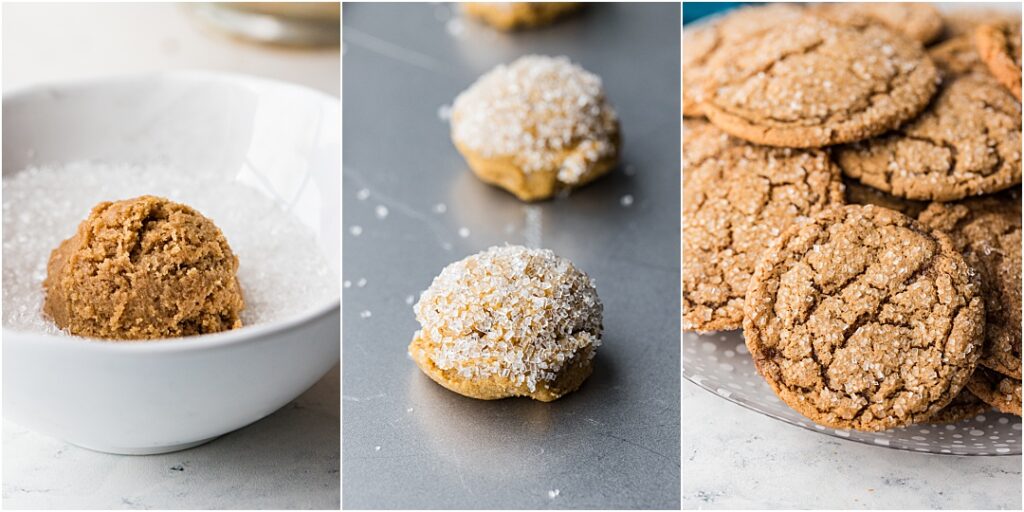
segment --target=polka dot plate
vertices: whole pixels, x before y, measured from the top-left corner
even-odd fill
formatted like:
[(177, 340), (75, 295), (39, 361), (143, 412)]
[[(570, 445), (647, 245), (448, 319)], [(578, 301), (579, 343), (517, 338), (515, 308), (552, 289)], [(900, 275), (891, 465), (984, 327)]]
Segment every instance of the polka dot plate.
[(708, 335), (684, 333), (683, 375), (691, 382), (725, 399), (778, 420), (812, 431), (852, 441), (896, 449), (939, 454), (968, 455), (1021, 455), (1021, 417), (990, 410), (956, 424), (919, 424), (904, 428), (872, 433), (827, 428), (814, 423), (779, 400), (764, 380), (757, 374), (740, 330)]

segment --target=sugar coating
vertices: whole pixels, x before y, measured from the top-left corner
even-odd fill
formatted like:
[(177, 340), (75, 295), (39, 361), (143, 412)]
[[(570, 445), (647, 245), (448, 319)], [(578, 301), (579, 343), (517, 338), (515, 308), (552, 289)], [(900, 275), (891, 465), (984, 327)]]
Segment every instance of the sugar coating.
[(574, 184), (598, 162), (614, 156), (616, 151), (617, 115), (605, 98), (600, 78), (563, 57), (528, 55), (506, 65), (500, 65), (484, 75), (455, 99), (452, 109), (452, 136), (456, 143), (486, 157), (512, 157), (525, 174), (557, 168), (557, 179), (563, 183)]
[(77, 162), (59, 166), (28, 168), (3, 178), (3, 327), (26, 332), (65, 334), (41, 313), (44, 294), (42, 285), (50, 252), (63, 240), (72, 235), (93, 206), (101, 201), (126, 199), (146, 194), (162, 196), (191, 206), (214, 221), (224, 234), (240, 263), (238, 274), (246, 305), (241, 315), (244, 326), (273, 322), (304, 312), (337, 298), (339, 294), (337, 278), (322, 254), (313, 233), (273, 200), (249, 187), (204, 173), (160, 166), (113, 165)]
[(580, 353), (591, 359), (601, 342), (603, 307), (591, 279), (568, 260), (557, 256), (550, 250), (528, 248), (520, 246), (504, 246), (491, 248), (447, 266), (422, 295), (413, 309), (422, 328), (416, 334), (433, 352), (426, 354), (440, 370), (454, 370), (462, 379), (487, 379), (494, 376), (510, 380), (515, 385), (526, 385), (532, 393), (540, 382), (553, 382), (563, 368)]

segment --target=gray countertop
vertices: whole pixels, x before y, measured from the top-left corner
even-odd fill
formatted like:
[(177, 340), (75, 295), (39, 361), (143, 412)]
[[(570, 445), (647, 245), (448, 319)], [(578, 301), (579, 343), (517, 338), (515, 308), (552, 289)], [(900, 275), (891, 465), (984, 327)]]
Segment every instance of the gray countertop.
[[(344, 6), (344, 157), (343, 507), (354, 508), (678, 508), (680, 467), (679, 234), (679, 12), (677, 4), (594, 4), (572, 18), (545, 29), (506, 35), (460, 18), (449, 6), (428, 4), (348, 4)], [(605, 336), (592, 375), (579, 391), (548, 404), (522, 399), (485, 402), (461, 397), (433, 383), (407, 358), (406, 348), (417, 326), (411, 304), (445, 265), (488, 247), (505, 242), (544, 246), (572, 260), (594, 278), (605, 307)], [(447, 122), (438, 114), (456, 95), (491, 67), (529, 53), (565, 55), (603, 78), (607, 95), (620, 115), (625, 142), (621, 168), (566, 198), (529, 206), (475, 179), (450, 142)]]
[(337, 366), (298, 398), (264, 419), (196, 448), (167, 454), (143, 456), (115, 455), (91, 451), (36, 433), (10, 422), (3, 424), (3, 509), (337, 509), (340, 501), (338, 480), (339, 460), (338, 420), (339, 370)]

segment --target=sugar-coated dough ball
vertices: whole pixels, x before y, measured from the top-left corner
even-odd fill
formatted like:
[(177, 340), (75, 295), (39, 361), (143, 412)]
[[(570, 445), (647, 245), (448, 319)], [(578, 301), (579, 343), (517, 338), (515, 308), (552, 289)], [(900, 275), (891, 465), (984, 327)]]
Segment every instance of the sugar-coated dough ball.
[(61, 328), (75, 335), (105, 339), (134, 340), (176, 337), (217, 332), (241, 327), (240, 313), (245, 305), (237, 278), (238, 261), (221, 232), (209, 219), (190, 207), (153, 196), (142, 196), (134, 199), (99, 203), (79, 226), (74, 236), (64, 241), (51, 254), (44, 283), (46, 291), (44, 311)]
[(601, 78), (570, 62), (569, 58), (530, 55), (489, 71), (455, 99), (452, 110), (451, 131), (453, 142), (473, 171), (483, 181), (502, 187), (526, 202), (549, 198), (560, 190), (581, 186), (610, 171), (617, 163), (620, 141), (618, 117), (604, 96)]
[(552, 401), (577, 389), (592, 371), (592, 358), (601, 342), (603, 306), (589, 277), (566, 259), (556, 256), (552, 251), (513, 246), (491, 248), (447, 266), (422, 295), (414, 310), (421, 327), (409, 346), (409, 354), (425, 374), (446, 388), (468, 397), (486, 399), (526, 396), (542, 401)]
[(512, 30), (533, 28), (547, 25), (567, 14), (579, 9), (583, 4), (575, 2), (469, 2), (461, 4), (462, 8), (465, 13), (501, 30)]

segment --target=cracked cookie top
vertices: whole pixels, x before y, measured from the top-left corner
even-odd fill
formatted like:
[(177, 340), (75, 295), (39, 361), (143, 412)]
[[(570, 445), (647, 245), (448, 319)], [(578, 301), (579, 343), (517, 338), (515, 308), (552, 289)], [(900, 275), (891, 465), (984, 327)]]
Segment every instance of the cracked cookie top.
[(702, 111), (716, 125), (734, 135), (756, 143), (789, 147), (817, 147), (865, 139), (884, 132), (913, 117), (925, 107), (936, 90), (937, 70), (920, 45), (876, 24), (860, 27), (837, 24), (808, 15), (794, 23), (778, 25), (716, 54), (707, 64), (711, 70)]
[(919, 220), (928, 227), (948, 233), (968, 264), (979, 273), (986, 310), (986, 340), (980, 364), (1016, 378), (1021, 379), (1021, 264), (1021, 204), (1019, 194), (1004, 194), (967, 200), (957, 203), (934, 203), (919, 215)]
[(684, 116), (693, 117), (701, 116), (700, 103), (704, 101), (704, 83), (709, 77), (708, 61), (718, 52), (773, 27), (797, 21), (803, 16), (803, 9), (795, 4), (765, 4), (735, 9), (720, 18), (703, 22), (692, 27), (683, 27), (683, 44), (682, 107)]
[(1022, 414), (1022, 380), (1011, 378), (985, 368), (979, 368), (974, 374), (968, 383), (969, 390), (983, 401), (1001, 412), (1015, 414), (1019, 416)]
[(812, 215), (831, 205), (844, 203), (839, 172), (824, 150), (806, 150), (758, 146), (730, 136), (705, 121), (689, 120), (684, 123), (683, 252), (683, 329), (703, 332), (736, 329), (742, 325), (743, 301), (751, 275), (762, 250), (779, 233), (798, 219)]
[(876, 207), (851, 205), (831, 208), (811, 219), (791, 227), (767, 248), (754, 273), (745, 304), (744, 335), (758, 371), (783, 401), (815, 422), (833, 428), (875, 431), (926, 421), (951, 402), (973, 373), (983, 341), (984, 309), (976, 278), (949, 238), (896, 211)]
[(927, 3), (907, 2), (860, 2), (849, 3), (823, 3), (810, 6), (810, 11), (814, 14), (835, 22), (857, 26), (866, 26), (870, 24), (877, 23), (925, 45), (941, 35), (943, 30), (943, 20), (937, 8)]
[(981, 73), (972, 64), (973, 55), (969, 50), (953, 51), (964, 45), (954, 42), (933, 53), (945, 71), (946, 78), (935, 98), (926, 110), (912, 121), (881, 137), (837, 148), (835, 152), (836, 161), (846, 175), (893, 195), (910, 199), (946, 201), (1003, 190), (1021, 182), (1021, 108), (1019, 103), (989, 75)]

